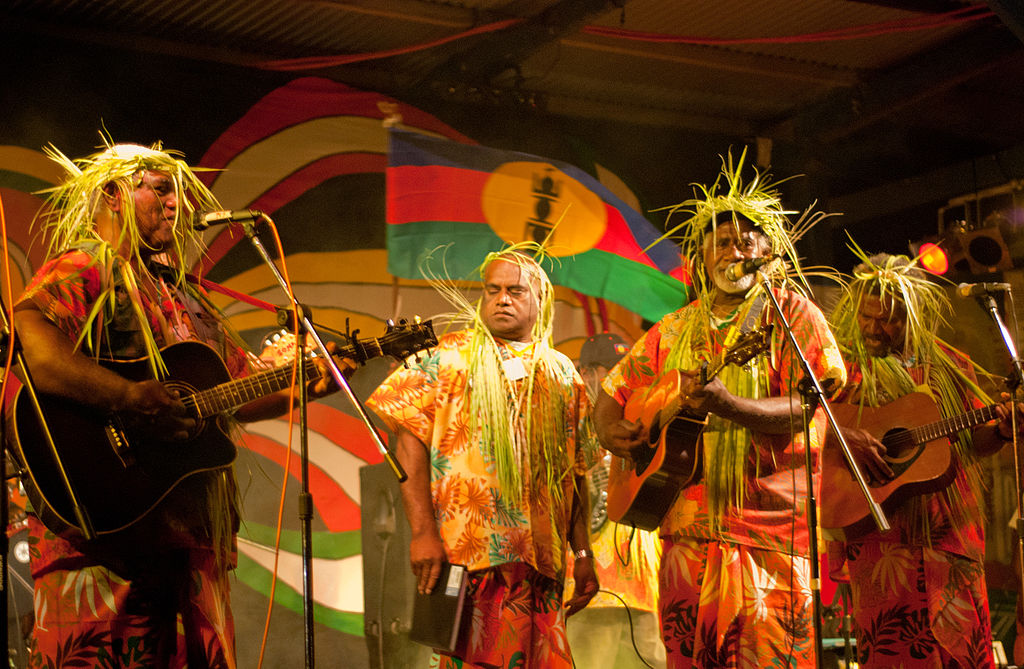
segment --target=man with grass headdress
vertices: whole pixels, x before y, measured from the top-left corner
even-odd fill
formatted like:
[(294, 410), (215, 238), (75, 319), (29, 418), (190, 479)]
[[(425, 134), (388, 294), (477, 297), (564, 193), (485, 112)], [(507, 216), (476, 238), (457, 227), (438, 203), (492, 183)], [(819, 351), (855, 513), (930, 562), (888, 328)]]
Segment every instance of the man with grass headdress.
[[(553, 289), (540, 264), (520, 251), (539, 249), (530, 242), (488, 256), (481, 268), (484, 292), (475, 306), (459, 300), (457, 290), (444, 291), (471, 324), (468, 329), (444, 335), (432, 354), (393, 373), (374, 393), (368, 402), (396, 433), (396, 452), (409, 477), (402, 485), (403, 502), (411, 527), (410, 559), (420, 593), (434, 590), (443, 563), (464, 565), (469, 572), (468, 603), (454, 654), (435, 657), (430, 666), (572, 668), (564, 619), (585, 606), (598, 589), (589, 541), (585, 467), (581, 448), (587, 434), (589, 407), (586, 390), (570, 359), (552, 348)], [(562, 591), (567, 548), (575, 552), (575, 592), (562, 611)]]
[[(74, 162), (52, 147), (47, 153), (67, 171), (66, 181), (52, 189), (43, 219), (50, 237), (49, 256), (15, 306), (15, 326), (37, 390), (70, 403), (119, 415), (132, 438), (170, 444), (187, 438), (197, 422), (177, 394), (158, 381), (165, 369), (160, 349), (175, 343), (194, 340), (209, 344), (221, 357), (232, 378), (248, 375), (251, 360), (204, 293), (184, 273), (187, 252), (203, 248), (190, 220), (195, 207), (219, 209), (212, 194), (181, 159), (159, 147), (108, 143), (103, 151)], [(235, 667), (234, 634), (229, 599), (228, 573), (235, 559), (234, 537), (238, 522), (235, 478), (229, 466), (188, 475), (136, 523), (90, 542), (30, 517), (35, 616), (29, 666)], [(239, 408), (234, 418), (241, 421), (260, 420), (283, 414), (290, 406), (287, 392), (266, 395)], [(99, 364), (98, 359), (147, 360), (151, 378), (132, 381)], [(335, 388), (327, 377), (310, 381), (311, 396), (322, 396)]]
[[(684, 254), (694, 280), (695, 300), (659, 320), (605, 378), (595, 409), (595, 424), (603, 446), (622, 458), (640, 457), (648, 446), (644, 427), (624, 419), (624, 407), (632, 396), (654, 386), (665, 373), (679, 369), (683, 380), (679, 395), (685, 409), (708, 417), (703, 436), (703, 472), (698, 482), (682, 491), (659, 525), (663, 548), (659, 572), (659, 611), (669, 668), (712, 667), (815, 666), (806, 499), (805, 452), (809, 448), (814, 469), (825, 422), (818, 409), (809, 430), (811, 443), (805, 443), (801, 403), (797, 387), (803, 373), (756, 275), (731, 276), (730, 268), (744, 261), (781, 255), (797, 271), (793, 230), (776, 192), (760, 174), (745, 186), (740, 178), (743, 159), (723, 161), (723, 175), (698, 197), (673, 208), (689, 216), (668, 234), (681, 233)], [(762, 266), (814, 374), (825, 384), (845, 379), (841, 356), (820, 310), (797, 290), (795, 282), (775, 263)], [(745, 332), (774, 325), (769, 348), (742, 365), (726, 365), (716, 377), (701, 385), (699, 371)]]
[[(1000, 420), (959, 431), (951, 437), (952, 484), (927, 493), (908, 497), (899, 505), (884, 504), (891, 529), (883, 534), (873, 524), (843, 533), (845, 543), (829, 542), (829, 568), (837, 580), (850, 579), (858, 658), (861, 667), (993, 667), (991, 628), (984, 574), (984, 537), (981, 508), (982, 474), (979, 457), (997, 452), (1011, 436), (1009, 395), (1004, 400), (993, 408)], [(876, 488), (894, 481), (896, 463), (910, 454), (887, 460), (887, 447), (876, 438), (896, 425), (864, 429), (876, 423), (870, 408), (884, 407), (894, 417), (917, 396), (935, 407), (934, 420), (957, 417), (990, 401), (978, 384), (977, 369), (967, 357), (935, 336), (951, 308), (945, 291), (906, 256), (882, 254), (869, 257), (854, 245), (860, 259), (831, 319), (848, 365), (848, 382), (838, 400), (855, 405), (851, 425), (843, 425), (843, 433), (868, 483)], [(910, 408), (899, 424), (908, 428), (933, 422), (926, 410)], [(822, 516), (840, 494), (826, 484), (821, 495)], [(889, 503), (903, 498), (894, 491)], [(832, 467), (823, 475), (831, 481)]]

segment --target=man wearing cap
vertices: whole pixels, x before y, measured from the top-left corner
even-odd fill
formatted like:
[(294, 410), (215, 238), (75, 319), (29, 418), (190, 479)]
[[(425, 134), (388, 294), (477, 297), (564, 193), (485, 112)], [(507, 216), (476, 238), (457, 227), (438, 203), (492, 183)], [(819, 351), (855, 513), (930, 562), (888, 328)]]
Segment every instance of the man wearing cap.
[[(801, 405), (797, 385), (804, 373), (756, 274), (736, 272), (744, 261), (782, 256), (798, 274), (792, 229), (809, 226), (793, 226), (763, 174), (745, 186), (740, 179), (743, 156), (735, 167), (730, 157), (720, 178), (697, 197), (673, 208), (672, 214), (689, 215), (669, 232), (680, 236), (693, 279), (695, 299), (651, 328), (605, 378), (595, 409), (595, 424), (603, 446), (626, 459), (648, 445), (642, 426), (623, 419), (623, 408), (633, 394), (647, 390), (668, 370), (681, 370), (685, 377), (680, 394), (684, 409), (708, 416), (703, 442), (703, 478), (682, 492), (661, 522), (662, 556), (659, 572), (659, 605), (662, 633), (670, 667), (761, 666), (815, 667), (817, 663), (812, 630), (808, 524), (804, 506), (806, 495), (805, 449), (809, 449), (815, 473), (824, 420), (819, 409), (810, 424), (810, 443), (805, 443)], [(838, 349), (820, 310), (797, 290), (798, 283), (773, 262), (762, 268), (806, 358), (818, 379), (843, 382), (846, 373)], [(775, 326), (768, 349), (740, 366), (728, 365), (705, 384), (699, 383), (697, 370), (720, 355), (745, 331)]]
[[(609, 455), (604, 449), (599, 449), (597, 461), (589, 468), (587, 477), (591, 495), (590, 530), (596, 570), (602, 590), (586, 608), (567, 621), (568, 637), (577, 666), (608, 667), (612, 669), (640, 669), (645, 666), (665, 667), (665, 651), (659, 635), (657, 616), (657, 572), (660, 555), (660, 544), (656, 533), (632, 528), (608, 520), (605, 502)], [(596, 399), (602, 379), (628, 351), (630, 347), (622, 337), (614, 333), (599, 333), (586, 338), (580, 350), (578, 367), (591, 401)], [(572, 591), (567, 581), (566, 592)]]

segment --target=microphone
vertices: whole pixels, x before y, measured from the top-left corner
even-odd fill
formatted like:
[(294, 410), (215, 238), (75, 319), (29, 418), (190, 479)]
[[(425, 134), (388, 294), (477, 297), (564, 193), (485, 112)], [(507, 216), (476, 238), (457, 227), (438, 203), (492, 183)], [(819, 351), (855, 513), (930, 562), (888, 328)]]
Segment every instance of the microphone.
[(205, 230), (212, 226), (225, 224), (246, 222), (257, 220), (264, 216), (263, 212), (256, 210), (245, 210), (222, 210), (205, 212), (197, 211), (194, 216), (193, 221), (193, 229), (199, 231)]
[(779, 256), (777, 254), (769, 256), (745, 260), (745, 261), (733, 263), (726, 268), (725, 275), (728, 280), (732, 281), (736, 281), (745, 276), (753, 273), (757, 271), (763, 266), (776, 260)]
[(965, 298), (989, 295), (996, 292), (1007, 292), (1011, 290), (1011, 285), (1008, 283), (960, 283), (956, 290), (957, 297)]

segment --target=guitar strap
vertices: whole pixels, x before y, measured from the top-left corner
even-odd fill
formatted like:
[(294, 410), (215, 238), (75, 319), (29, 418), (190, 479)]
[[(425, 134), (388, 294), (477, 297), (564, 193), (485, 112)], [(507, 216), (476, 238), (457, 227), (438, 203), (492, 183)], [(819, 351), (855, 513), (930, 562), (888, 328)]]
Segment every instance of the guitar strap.
[[(202, 277), (186, 272), (184, 276), (185, 280), (192, 284), (200, 286), (208, 291), (217, 292), (237, 300), (244, 302), (261, 309), (272, 312), (278, 311), (276, 305), (267, 302), (240, 292)], [(175, 270), (161, 263), (153, 262), (150, 267), (151, 271), (160, 276), (173, 285), (177, 280), (177, 274)]]
[(759, 291), (757, 295), (752, 299), (744, 316), (736, 323), (732, 326), (727, 334), (724, 344), (726, 349), (732, 346), (740, 335), (746, 334), (752, 330), (761, 316), (762, 310), (766, 300), (763, 292)]

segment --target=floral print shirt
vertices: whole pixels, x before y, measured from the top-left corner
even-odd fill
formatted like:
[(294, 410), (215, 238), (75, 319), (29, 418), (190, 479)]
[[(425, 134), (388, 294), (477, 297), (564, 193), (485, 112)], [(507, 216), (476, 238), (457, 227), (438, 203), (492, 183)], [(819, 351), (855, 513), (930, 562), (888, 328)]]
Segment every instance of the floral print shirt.
[[(714, 539), (795, 554), (806, 553), (808, 536), (804, 502), (807, 496), (804, 433), (799, 427), (782, 435), (752, 432), (711, 414), (703, 435), (705, 478), (683, 490), (659, 527), (664, 537)], [(669, 368), (666, 360), (684, 333), (701, 333), (691, 339), (696, 342), (710, 341), (710, 347), (697, 346), (681, 351), (680, 368), (693, 373), (702, 362), (711, 361), (722, 352), (730, 329), (740, 318), (714, 324), (696, 301), (660, 319), (604, 379), (602, 389), (624, 407), (635, 392), (642, 392), (656, 383)], [(800, 365), (771, 306), (762, 307), (758, 327), (773, 323), (770, 349), (741, 366), (726, 365), (718, 376), (732, 393), (751, 398), (786, 396), (797, 393), (797, 384), (802, 376)], [(838, 390), (845, 379), (845, 368), (838, 347), (821, 311), (812, 302), (793, 292), (776, 290), (782, 309), (808, 362), (827, 392), (830, 385)], [(747, 444), (742, 470), (743, 506), (730, 503), (719, 522), (709, 515), (707, 476), (710, 453), (726, 439), (735, 439)], [(816, 485), (819, 477), (818, 454), (824, 435), (825, 417), (819, 407), (810, 426), (811, 459)]]
[[(586, 471), (580, 442), (589, 434), (589, 404), (584, 385), (568, 357), (554, 351), (558, 389), (534, 389), (534, 402), (549, 392), (560, 392), (566, 398), (562, 429), (567, 470), (562, 474), (560, 503), (541, 485), (547, 465), (539, 444), (529, 444), (521, 456), (523, 489), (516, 504), (500, 487), (493, 458), (480, 433), (470, 430), (468, 371), (471, 359), (471, 331), (466, 330), (442, 336), (437, 347), (417, 361), (410, 359), (379, 386), (367, 403), (396, 431), (404, 427), (429, 448), (432, 498), (438, 527), (450, 561), (475, 571), (511, 562), (525, 562), (547, 576), (561, 580), (564, 571), (575, 478)], [(504, 341), (496, 340), (503, 359), (513, 356), (532, 356), (532, 348), (520, 353)], [(546, 384), (545, 375), (536, 374), (535, 384)], [(513, 382), (517, 389), (526, 379)]]

